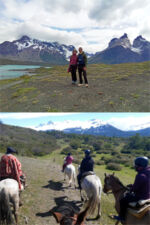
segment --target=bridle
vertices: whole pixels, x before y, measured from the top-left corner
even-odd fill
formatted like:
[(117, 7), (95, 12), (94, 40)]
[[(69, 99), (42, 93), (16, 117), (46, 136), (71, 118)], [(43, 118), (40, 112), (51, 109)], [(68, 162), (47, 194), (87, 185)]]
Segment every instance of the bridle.
[(65, 219), (69, 219), (73, 220), (73, 223), (70, 225), (75, 225), (77, 220), (77, 217), (75, 214), (76, 217), (73, 217), (69, 216), (71, 217), (67, 216), (63, 217), (61, 221), (61, 225), (64, 225), (65, 221)]
[(122, 186), (117, 190), (112, 191), (108, 192), (110, 191), (106, 192), (106, 194), (115, 194), (124, 189), (128, 190), (127, 187), (123, 186)]
[(115, 194), (119, 192), (121, 190), (126, 188), (124, 187), (120, 187), (122, 188), (117, 189), (119, 190), (107, 192), (106, 194)]
[[(67, 216), (66, 216), (62, 219), (61, 224), (61, 225), (65, 225), (64, 224), (65, 221), (63, 220), (68, 219), (72, 219), (73, 221), (74, 222), (70, 225), (75, 225), (77, 221), (77, 215), (76, 215), (73, 217), (69, 216), (71, 217)], [(84, 223), (81, 225), (86, 225)]]

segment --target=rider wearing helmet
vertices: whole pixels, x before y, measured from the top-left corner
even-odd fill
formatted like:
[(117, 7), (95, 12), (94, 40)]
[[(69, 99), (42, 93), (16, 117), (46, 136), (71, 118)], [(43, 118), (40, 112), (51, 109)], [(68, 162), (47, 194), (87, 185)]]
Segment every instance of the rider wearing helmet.
[(130, 192), (124, 197), (120, 200), (120, 212), (119, 216), (114, 217), (119, 221), (124, 221), (125, 219), (127, 209), (128, 205), (130, 202), (134, 202), (136, 201), (150, 199), (150, 168), (148, 165), (148, 158), (146, 157), (137, 157), (134, 161), (135, 170), (137, 171), (137, 176), (136, 174), (135, 180), (133, 185), (129, 185), (130, 189)]
[(70, 164), (72, 164), (73, 160), (73, 156), (72, 158), (71, 153), (68, 153), (66, 159), (65, 157), (64, 162), (62, 172), (64, 172), (65, 167)]
[(6, 153), (6, 154), (1, 157), (0, 166), (0, 180), (6, 179), (9, 178), (15, 179), (18, 183), (20, 191), (21, 189), (21, 177), (23, 177), (24, 176), (21, 168), (21, 163), (19, 161), (13, 154), (18, 153), (13, 148), (9, 147), (8, 146)]
[(80, 168), (80, 172), (77, 177), (79, 186), (79, 189), (81, 189), (81, 181), (82, 175), (84, 172), (93, 171), (94, 167), (94, 161), (91, 156), (91, 154), (90, 156), (91, 152), (89, 149), (84, 151), (85, 155), (85, 156), (81, 163)]

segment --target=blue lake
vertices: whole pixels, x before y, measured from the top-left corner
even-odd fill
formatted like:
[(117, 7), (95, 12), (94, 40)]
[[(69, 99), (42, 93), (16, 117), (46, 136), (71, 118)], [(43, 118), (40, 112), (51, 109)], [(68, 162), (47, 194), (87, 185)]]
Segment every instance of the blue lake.
[(23, 75), (28, 74), (30, 75), (32, 73), (28, 73), (28, 70), (39, 68), (41, 67), (36, 65), (35, 66), (33, 65), (0, 65), (0, 80), (5, 79), (9, 79), (19, 77)]

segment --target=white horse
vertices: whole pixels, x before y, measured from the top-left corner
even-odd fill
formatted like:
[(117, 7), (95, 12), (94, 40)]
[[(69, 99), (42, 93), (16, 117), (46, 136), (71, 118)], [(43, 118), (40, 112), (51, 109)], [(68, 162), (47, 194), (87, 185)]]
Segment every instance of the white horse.
[[(98, 211), (97, 215), (95, 219), (101, 218), (100, 217), (101, 215), (100, 204), (102, 189), (102, 185), (100, 180), (99, 177), (94, 174), (92, 175), (88, 175), (83, 178), (83, 180), (81, 180), (81, 186), (82, 188), (86, 193), (88, 200), (89, 209), (88, 212), (90, 215), (94, 213), (96, 209), (96, 207), (98, 207)], [(81, 196), (81, 200), (83, 200), (82, 195)], [(81, 190), (80, 193), (81, 195)]]
[(74, 165), (70, 164), (66, 166), (64, 170), (64, 181), (66, 178), (66, 174), (68, 176), (69, 180), (69, 187), (71, 187), (72, 183), (72, 179), (74, 182), (74, 187), (76, 188), (75, 182), (76, 178), (76, 173)]
[(9, 224), (13, 224), (13, 220), (11, 206), (13, 206), (13, 213), (15, 218), (16, 224), (17, 225), (18, 223), (18, 219), (19, 201), (19, 186), (17, 181), (13, 179), (9, 179), (10, 178), (0, 181), (0, 224), (4, 224), (8, 225)]

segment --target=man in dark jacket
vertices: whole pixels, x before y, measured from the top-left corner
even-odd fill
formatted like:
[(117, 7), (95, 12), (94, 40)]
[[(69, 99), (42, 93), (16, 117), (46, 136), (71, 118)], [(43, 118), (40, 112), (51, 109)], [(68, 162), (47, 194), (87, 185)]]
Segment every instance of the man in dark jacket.
[(83, 86), (83, 82), (82, 75), (82, 73), (84, 78), (85, 84), (85, 86), (88, 87), (88, 83), (86, 70), (87, 62), (87, 57), (85, 53), (84, 53), (82, 48), (80, 46), (79, 51), (79, 52), (77, 60), (78, 70), (79, 76), (79, 80), (80, 84), (79, 82), (78, 86)]
[(94, 161), (90, 155), (91, 151), (89, 150), (85, 150), (85, 157), (82, 161), (80, 167), (80, 172), (77, 177), (79, 186), (79, 189), (81, 189), (81, 179), (84, 172), (93, 171), (94, 167)]
[(114, 217), (119, 221), (123, 222), (125, 219), (127, 208), (129, 203), (132, 202), (137, 202), (135, 201), (150, 199), (150, 168), (148, 165), (148, 158), (146, 157), (137, 157), (134, 162), (136, 171), (137, 171), (137, 176), (136, 174), (135, 180), (133, 185), (129, 185), (131, 189), (129, 193), (124, 197), (120, 200), (120, 212), (119, 216)]

